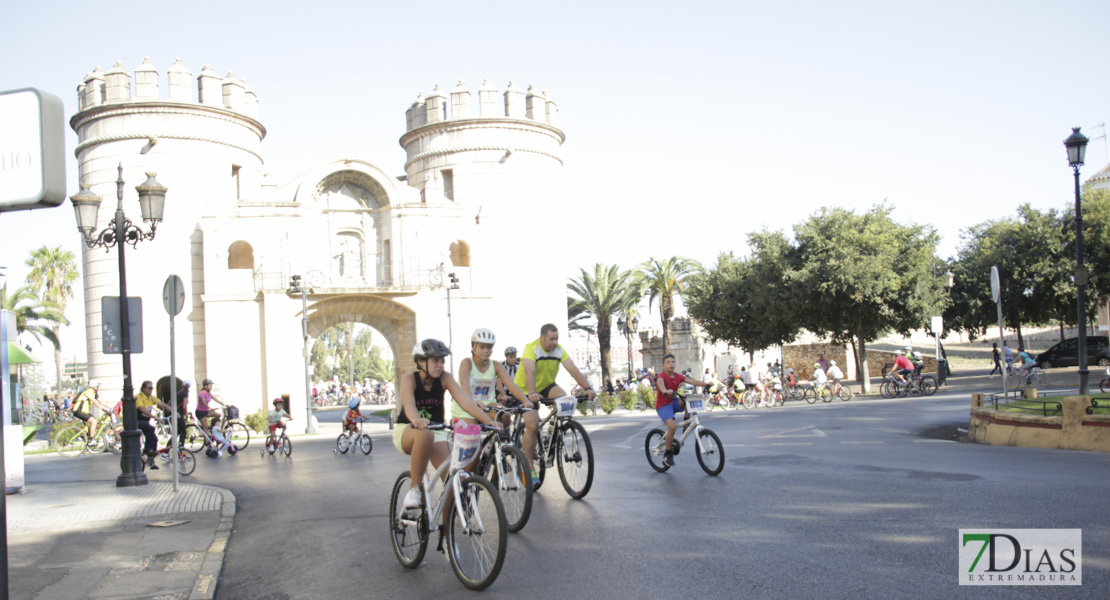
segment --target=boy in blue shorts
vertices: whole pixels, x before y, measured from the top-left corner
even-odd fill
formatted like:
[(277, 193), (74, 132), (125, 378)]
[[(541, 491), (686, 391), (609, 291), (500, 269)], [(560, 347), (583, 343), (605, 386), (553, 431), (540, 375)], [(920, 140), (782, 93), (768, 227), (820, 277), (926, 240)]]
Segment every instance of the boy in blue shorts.
[(663, 359), (663, 371), (656, 378), (657, 397), (656, 408), (657, 413), (668, 429), (665, 436), (666, 448), (664, 456), (664, 463), (669, 466), (675, 466), (672, 451), (672, 444), (676, 428), (675, 415), (678, 410), (686, 410), (683, 401), (674, 395), (682, 383), (704, 387), (708, 382), (693, 379), (675, 371), (676, 360), (674, 354), (666, 354)]

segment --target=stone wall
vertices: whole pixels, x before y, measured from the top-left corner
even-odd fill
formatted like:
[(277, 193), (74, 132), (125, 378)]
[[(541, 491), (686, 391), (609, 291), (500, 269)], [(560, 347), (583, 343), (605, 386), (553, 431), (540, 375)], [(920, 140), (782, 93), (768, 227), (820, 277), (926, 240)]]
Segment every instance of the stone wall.
[(1085, 414), (1091, 403), (1091, 398), (1086, 396), (1069, 396), (1061, 400), (1063, 416), (1048, 416), (1003, 412), (983, 404), (983, 394), (973, 394), (968, 436), (972, 441), (983, 444), (1110, 452), (1110, 416)]

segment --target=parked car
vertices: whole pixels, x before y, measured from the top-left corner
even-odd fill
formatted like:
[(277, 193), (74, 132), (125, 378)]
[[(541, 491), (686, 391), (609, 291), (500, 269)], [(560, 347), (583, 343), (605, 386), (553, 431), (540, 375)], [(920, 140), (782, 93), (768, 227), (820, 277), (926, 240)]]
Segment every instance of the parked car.
[[(1039, 354), (1034, 358), (1039, 367), (1044, 368), (1071, 366), (1078, 366), (1078, 338), (1069, 338), (1057, 344), (1046, 351)], [(1110, 339), (1106, 336), (1087, 336), (1088, 352), (1088, 365), (1110, 366)]]

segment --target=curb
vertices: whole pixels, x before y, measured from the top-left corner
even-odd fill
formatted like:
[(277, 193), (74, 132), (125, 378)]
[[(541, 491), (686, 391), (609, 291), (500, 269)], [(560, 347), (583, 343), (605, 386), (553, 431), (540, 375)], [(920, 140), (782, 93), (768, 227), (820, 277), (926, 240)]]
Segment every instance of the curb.
[(222, 500), (221, 505), (220, 522), (216, 529), (214, 540), (205, 553), (201, 568), (189, 596), (189, 600), (210, 600), (214, 598), (225, 557), (228, 543), (233, 528), (236, 511), (236, 499), (233, 493), (229, 490), (222, 488), (197, 484), (192, 484), (201, 487), (207, 488), (220, 493)]

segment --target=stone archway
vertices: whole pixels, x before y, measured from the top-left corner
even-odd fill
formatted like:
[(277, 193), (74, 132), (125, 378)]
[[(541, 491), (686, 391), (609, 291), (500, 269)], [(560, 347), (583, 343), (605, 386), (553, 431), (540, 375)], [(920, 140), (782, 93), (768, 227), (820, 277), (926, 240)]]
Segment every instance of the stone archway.
[(416, 321), (415, 312), (410, 308), (392, 300), (371, 294), (350, 293), (324, 297), (308, 305), (308, 335), (312, 338), (316, 338), (331, 326), (348, 322), (363, 323), (378, 331), (387, 341), (394, 357), (395, 375), (398, 382), (403, 372), (413, 369), (412, 358), (409, 352), (416, 342)]

